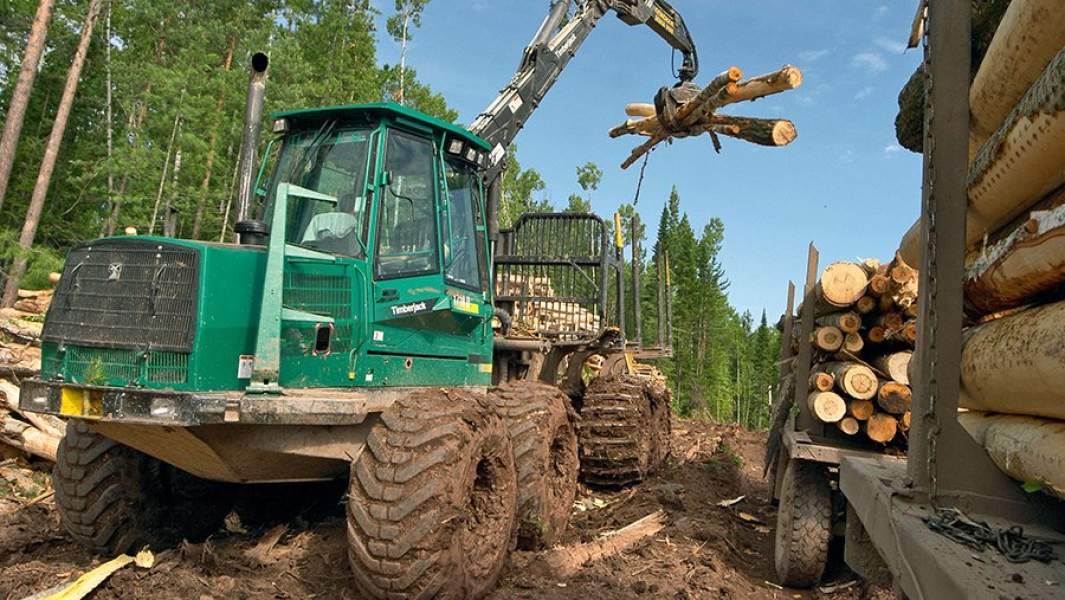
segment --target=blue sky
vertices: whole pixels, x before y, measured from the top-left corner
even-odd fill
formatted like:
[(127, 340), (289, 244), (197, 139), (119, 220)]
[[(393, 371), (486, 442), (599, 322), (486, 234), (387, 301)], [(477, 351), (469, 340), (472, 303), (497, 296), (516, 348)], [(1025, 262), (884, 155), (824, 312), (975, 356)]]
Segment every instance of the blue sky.
[[(920, 61), (919, 50), (903, 51), (917, 0), (756, 0), (672, 0), (698, 43), (701, 62), (700, 85), (733, 64), (752, 77), (792, 63), (802, 69), (806, 80), (798, 90), (724, 109), (728, 115), (792, 118), (800, 136), (789, 148), (763, 148), (723, 137), (723, 154), (715, 155), (708, 137), (681, 140), (652, 154), (638, 207), (653, 240), (658, 217), (673, 184), (697, 232), (712, 216), (722, 218), (727, 232), (721, 258), (731, 285), (728, 293), (734, 306), (758, 315), (764, 306), (772, 321), (783, 311), (787, 280), (804, 276), (807, 242), (814, 241), (821, 251), (822, 263), (864, 257), (889, 258), (919, 210), (921, 158), (896, 145), (894, 129), (898, 92)], [(516, 141), (522, 166), (538, 168), (547, 183), (547, 194), (559, 208), (577, 188), (575, 167), (595, 161), (605, 174), (593, 201), (595, 211), (605, 216), (634, 197), (639, 165), (622, 172), (618, 166), (640, 139), (609, 139), (606, 131), (626, 118), (622, 109), (627, 102), (649, 102), (659, 86), (672, 84), (670, 48), (646, 27), (630, 27), (608, 14), (590, 36)], [(408, 50), (408, 63), (459, 112), (462, 123), (470, 123), (512, 76), (524, 48), (546, 13), (547, 0), (432, 0)], [(397, 63), (400, 50), (382, 32), (378, 58), (384, 63)], [(392, 10), (390, 0), (375, 0), (384, 13)]]

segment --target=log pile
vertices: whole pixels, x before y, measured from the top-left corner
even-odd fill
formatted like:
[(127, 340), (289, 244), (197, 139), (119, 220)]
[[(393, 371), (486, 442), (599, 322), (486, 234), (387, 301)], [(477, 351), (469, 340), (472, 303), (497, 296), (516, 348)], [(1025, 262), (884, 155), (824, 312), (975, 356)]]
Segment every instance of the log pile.
[(750, 101), (797, 88), (801, 85), (803, 77), (800, 69), (786, 64), (781, 70), (745, 80), (740, 68), (732, 67), (718, 75), (693, 97), (681, 103), (667, 114), (661, 114), (655, 105), (637, 103), (626, 105), (626, 112), (631, 118), (610, 131), (610, 137), (615, 138), (625, 135), (637, 135), (649, 137), (648, 141), (636, 147), (620, 167), (626, 169), (661, 143), (680, 138), (709, 135), (717, 152), (721, 149), (719, 136), (727, 136), (763, 146), (778, 147), (790, 144), (798, 136), (794, 123), (785, 119), (768, 119), (723, 115), (716, 112), (722, 107), (741, 102)]
[[(825, 424), (831, 424), (845, 437), (863, 438), (881, 445), (905, 445), (912, 394), (909, 378), (909, 366), (916, 337), (917, 272), (897, 256), (890, 263), (882, 264), (875, 260), (834, 263), (825, 268), (815, 288), (815, 326), (809, 341), (812, 347), (812, 364), (807, 390), (807, 406), (814, 417)], [(800, 328), (798, 322), (793, 329), (791, 342), (796, 353)]]
[(14, 308), (0, 310), (0, 443), (29, 454), (54, 461), (59, 443), (65, 432), (66, 423), (55, 417), (19, 411), (19, 388), (17, 383), (21, 378), (37, 375), (40, 365), (40, 350), (39, 341), (42, 318), (52, 299), (52, 290), (32, 291), (19, 290), (19, 299)]
[[(600, 316), (575, 302), (536, 300), (517, 300), (514, 310), (513, 324), (517, 332), (531, 335), (554, 332), (559, 334), (582, 333), (596, 333), (601, 327)], [(503, 280), (497, 277), (496, 296), (510, 296), (520, 298), (547, 298), (558, 297), (550, 278), (545, 276), (528, 276), (512, 273)]]

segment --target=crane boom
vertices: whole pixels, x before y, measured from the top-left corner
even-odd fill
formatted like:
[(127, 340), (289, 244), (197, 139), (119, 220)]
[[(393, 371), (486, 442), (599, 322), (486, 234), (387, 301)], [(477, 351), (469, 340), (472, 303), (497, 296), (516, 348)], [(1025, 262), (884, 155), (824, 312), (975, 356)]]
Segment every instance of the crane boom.
[(492, 148), (485, 177), (489, 192), (489, 220), (493, 239), (498, 231), (496, 216), (500, 196), (499, 179), (505, 164), (506, 150), (531, 116), (600, 19), (609, 11), (614, 11), (623, 22), (630, 25), (646, 25), (682, 54), (683, 61), (678, 73), (679, 85), (688, 85), (698, 75), (699, 65), (697, 51), (683, 18), (666, 0), (578, 0), (576, 13), (563, 24), (572, 0), (555, 0), (547, 16), (523, 54), (519, 67), (511, 80), (470, 126), (469, 130), (488, 142)]

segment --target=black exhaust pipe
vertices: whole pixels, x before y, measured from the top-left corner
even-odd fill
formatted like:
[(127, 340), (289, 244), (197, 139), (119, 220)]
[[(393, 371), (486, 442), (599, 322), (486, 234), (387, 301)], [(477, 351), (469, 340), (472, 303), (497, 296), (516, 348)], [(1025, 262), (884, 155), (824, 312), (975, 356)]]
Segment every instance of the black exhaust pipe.
[(237, 209), (235, 231), (239, 235), (239, 243), (259, 245), (265, 243), (266, 228), (264, 223), (249, 220), (248, 216), (254, 201), (255, 193), (254, 187), (257, 164), (257, 151), (260, 139), (264, 105), (266, 78), (269, 61), (267, 54), (257, 52), (251, 57), (249, 86), (247, 96), (240, 160), (239, 165)]

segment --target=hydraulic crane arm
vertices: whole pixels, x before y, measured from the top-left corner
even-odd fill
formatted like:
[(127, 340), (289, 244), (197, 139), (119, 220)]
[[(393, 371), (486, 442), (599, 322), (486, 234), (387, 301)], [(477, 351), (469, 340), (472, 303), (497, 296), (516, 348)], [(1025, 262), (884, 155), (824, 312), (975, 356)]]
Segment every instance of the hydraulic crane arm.
[(699, 67), (696, 48), (683, 19), (675, 9), (664, 0), (578, 0), (576, 12), (568, 22), (563, 23), (569, 11), (571, 0), (555, 0), (547, 17), (525, 50), (519, 67), (513, 78), (488, 107), (470, 126), (471, 131), (490, 143), (493, 147), (486, 176), (490, 192), (490, 221), (494, 238), (499, 197), (499, 177), (505, 164), (506, 149), (520, 131), (599, 20), (609, 11), (614, 11), (622, 21), (630, 25), (647, 25), (684, 56), (678, 75), (681, 84), (687, 84), (697, 76)]

